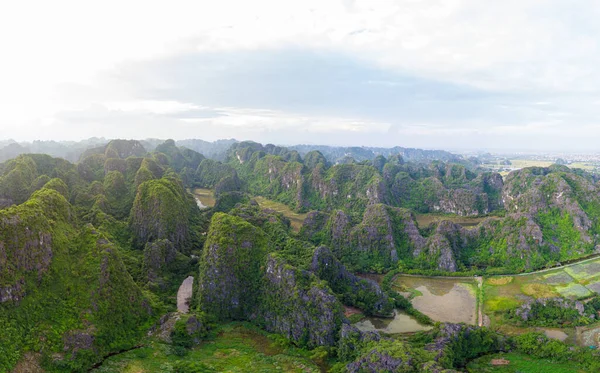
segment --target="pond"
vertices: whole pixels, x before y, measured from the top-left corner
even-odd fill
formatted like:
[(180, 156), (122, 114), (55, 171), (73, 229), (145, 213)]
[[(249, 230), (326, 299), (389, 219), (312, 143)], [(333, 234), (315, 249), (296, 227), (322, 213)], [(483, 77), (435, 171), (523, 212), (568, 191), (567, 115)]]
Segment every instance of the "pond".
[(454, 278), (434, 278), (414, 276), (404, 276), (400, 275), (394, 281), (395, 288), (400, 291), (412, 294), (412, 304), (418, 310), (431, 318), (435, 321), (460, 323), (461, 322), (476, 325), (478, 320), (476, 294), (477, 296), (477, 283), (476, 279)]
[(353, 325), (362, 331), (377, 331), (389, 334), (407, 333), (430, 330), (431, 326), (422, 325), (412, 317), (398, 310), (396, 310), (393, 318), (389, 318), (367, 317)]

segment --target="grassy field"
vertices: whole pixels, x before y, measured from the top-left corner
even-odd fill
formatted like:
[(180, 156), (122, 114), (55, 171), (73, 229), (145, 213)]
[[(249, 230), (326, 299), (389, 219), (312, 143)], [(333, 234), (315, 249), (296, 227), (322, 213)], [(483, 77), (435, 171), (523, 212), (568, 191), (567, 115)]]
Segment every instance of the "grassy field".
[(91, 371), (95, 373), (139, 373), (172, 372), (175, 367), (187, 364), (194, 364), (197, 372), (299, 372), (318, 372), (322, 371), (309, 356), (309, 352), (292, 348), (281, 348), (265, 333), (245, 323), (231, 323), (221, 327), (215, 339), (206, 341), (183, 356), (178, 356), (173, 353), (170, 346), (156, 341), (151, 342), (148, 346), (108, 358), (101, 367)]
[(512, 159), (511, 161), (510, 159), (511, 165), (511, 167), (516, 168), (537, 167), (547, 167), (555, 163), (552, 161), (533, 160), (525, 159)]
[[(263, 197), (257, 196), (258, 197), (253, 197), (259, 204), (261, 208), (266, 208), (274, 210), (281, 213), (290, 220), (292, 228), (295, 232), (299, 231), (307, 215), (306, 213), (297, 213), (290, 209), (287, 205), (267, 199)], [(213, 190), (209, 189), (196, 188), (193, 191), (194, 196), (206, 207), (214, 207), (216, 200)]]
[[(544, 359), (539, 359), (522, 354), (516, 353), (506, 353), (502, 354), (488, 355), (477, 359), (469, 363), (467, 367), (467, 372), (472, 373), (585, 373), (586, 371), (579, 368), (570, 363), (559, 363)], [(490, 363), (494, 359), (502, 359), (508, 361), (509, 365), (503, 365), (495, 366)]]
[(253, 197), (259, 204), (261, 208), (266, 208), (274, 210), (281, 213), (291, 221), (291, 225), (294, 231), (297, 232), (299, 231), (307, 215), (306, 213), (297, 213), (290, 209), (287, 205), (267, 199), (263, 197)]
[(478, 225), (479, 223), (488, 218), (489, 217), (467, 217), (455, 215), (443, 214), (431, 214), (416, 214), (415, 216), (417, 223), (420, 228), (424, 228), (432, 223), (446, 220), (447, 221), (451, 221), (462, 226), (466, 228), (472, 228)]
[[(510, 159), (511, 165), (488, 164), (484, 164), (483, 167), (488, 167), (492, 169), (502, 169), (506, 168), (515, 169), (519, 169), (529, 167), (547, 167), (555, 163), (552, 161), (538, 160), (524, 159)], [(575, 162), (568, 165), (568, 167), (572, 168), (576, 168), (583, 169), (589, 171), (593, 171), (597, 169), (599, 165), (595, 164), (586, 162)], [(504, 171), (500, 173), (504, 176), (510, 172)]]
[(196, 188), (193, 191), (194, 196), (200, 200), (202, 204), (203, 205), (207, 207), (214, 207), (216, 200), (213, 190), (209, 189)]

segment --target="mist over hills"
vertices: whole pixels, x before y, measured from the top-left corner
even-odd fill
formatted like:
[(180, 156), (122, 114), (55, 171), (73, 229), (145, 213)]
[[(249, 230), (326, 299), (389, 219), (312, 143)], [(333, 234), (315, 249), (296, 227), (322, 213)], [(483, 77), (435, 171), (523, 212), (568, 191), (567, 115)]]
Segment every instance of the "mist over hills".
[[(343, 162), (345, 158), (351, 158), (356, 161), (372, 160), (379, 155), (387, 157), (393, 154), (399, 154), (407, 160), (414, 161), (440, 160), (460, 162), (461, 156), (442, 150), (428, 150), (400, 147), (385, 148), (371, 147), (350, 147), (319, 145), (295, 145), (287, 147), (296, 150), (302, 155), (314, 150), (318, 150), (332, 163)], [(0, 140), (0, 162), (13, 158), (21, 154), (33, 153), (46, 154), (56, 157), (60, 157), (72, 162), (77, 162), (83, 153), (88, 149), (108, 144), (112, 140), (104, 138), (91, 138), (86, 140), (76, 141), (48, 141), (18, 142), (14, 140)], [(239, 141), (234, 139), (223, 139), (210, 142), (200, 139), (188, 139), (184, 140), (175, 140), (176, 146), (182, 146), (198, 152), (211, 159), (224, 161), (228, 148)], [(160, 139), (145, 139), (139, 140), (146, 150), (153, 151), (157, 146), (165, 141)]]

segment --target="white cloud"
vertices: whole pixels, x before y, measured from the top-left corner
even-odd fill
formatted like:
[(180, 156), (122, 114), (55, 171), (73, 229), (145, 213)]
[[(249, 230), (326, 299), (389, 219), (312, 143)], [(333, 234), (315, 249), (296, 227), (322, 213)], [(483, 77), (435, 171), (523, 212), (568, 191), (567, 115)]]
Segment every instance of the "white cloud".
[(346, 132), (361, 133), (384, 133), (389, 130), (390, 124), (367, 120), (360, 120), (352, 118), (343, 118), (316, 116), (308, 116), (296, 113), (288, 113), (274, 110), (222, 107), (224, 108), (213, 108), (213, 110), (220, 112), (221, 116), (209, 118), (182, 118), (182, 121), (189, 123), (204, 124), (210, 124), (219, 127), (225, 127), (242, 128), (247, 131), (257, 132), (258, 133), (266, 131), (290, 131), (312, 133), (342, 133)]
[[(103, 107), (109, 112), (119, 111), (139, 119), (152, 115), (163, 124), (182, 123), (181, 119), (162, 117), (166, 115), (207, 109), (202, 102), (183, 103), (173, 99), (157, 99), (137, 96), (135, 90), (117, 81), (105, 82), (107, 73), (130, 61), (151, 61), (167, 56), (216, 51), (269, 50), (294, 47), (337, 51), (357, 60), (366, 61), (387, 70), (437, 81), (451, 82), (498, 92), (532, 92), (549, 96), (519, 105), (505, 105), (504, 110), (516, 119), (497, 124), (495, 118), (477, 123), (442, 124), (416, 120), (425, 124), (402, 127), (407, 135), (455, 134), (534, 133), (552, 124), (552, 131), (563, 131), (575, 116), (589, 116), (578, 128), (588, 124), (597, 113), (592, 106), (598, 99), (591, 97), (600, 87), (600, 72), (597, 68), (600, 57), (600, 3), (587, 0), (573, 4), (555, 0), (516, 0), (494, 1), (464, 0), (313, 0), (297, 1), (263, 0), (248, 1), (234, 0), (207, 1), (189, 0), (158, 1), (140, 0), (91, 2), (73, 0), (3, 2), (0, 6), (0, 131), (9, 136), (54, 135), (51, 127), (61, 120), (59, 113), (85, 111), (90, 107)], [(228, 107), (213, 109), (224, 111), (220, 117), (186, 119), (188, 127), (193, 122), (259, 131), (277, 131), (284, 129), (314, 133), (385, 133), (391, 124), (380, 120), (315, 113), (288, 113), (265, 109)], [(555, 97), (578, 94), (578, 103), (555, 108)], [(394, 81), (374, 80), (369, 84), (397, 87)], [(99, 110), (95, 120), (109, 120)], [(405, 123), (404, 118), (395, 118), (396, 122)], [(95, 129), (102, 132), (104, 127), (99, 124)], [(36, 132), (41, 127), (48, 131)]]
[(180, 113), (192, 110), (208, 109), (205, 107), (190, 103), (186, 103), (170, 100), (166, 101), (152, 100), (130, 100), (132, 101), (111, 102), (107, 102), (104, 104), (108, 110), (113, 110), (127, 112), (147, 114), (171, 114)]

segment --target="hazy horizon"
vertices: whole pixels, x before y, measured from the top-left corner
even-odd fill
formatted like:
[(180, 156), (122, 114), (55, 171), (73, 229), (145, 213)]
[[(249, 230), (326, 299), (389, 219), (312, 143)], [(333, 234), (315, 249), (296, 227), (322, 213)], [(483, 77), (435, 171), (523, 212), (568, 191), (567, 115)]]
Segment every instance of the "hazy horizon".
[(220, 141), (234, 141), (238, 142), (253, 141), (264, 145), (271, 144), (284, 147), (303, 146), (355, 147), (378, 148), (391, 148), (395, 147), (421, 149), (426, 150), (436, 150), (447, 151), (453, 153), (466, 155), (471, 154), (490, 153), (498, 155), (539, 155), (552, 154), (591, 155), (600, 154), (599, 150), (587, 150), (575, 149), (571, 150), (557, 149), (543, 150), (499, 148), (479, 148), (475, 146), (471, 148), (428, 147), (426, 146), (420, 147), (401, 144), (389, 146), (354, 144), (343, 144), (339, 145), (315, 142), (315, 143), (306, 142), (302, 143), (275, 143), (249, 139), (221, 138), (214, 140), (209, 140), (201, 138), (134, 138), (100, 137), (92, 137), (83, 139), (69, 140), (42, 140), (38, 139), (30, 140), (20, 140), (0, 138), (0, 149), (3, 143), (13, 141), (22, 144), (31, 144), (37, 141), (42, 142), (55, 142), (59, 143), (63, 142), (68, 143), (68, 142), (79, 143), (94, 140), (98, 140), (104, 142), (108, 142), (112, 140), (126, 140), (149, 141), (156, 140), (165, 141), (171, 139), (175, 141), (198, 140), (206, 141), (212, 143)]
[(365, 0), (313, 1), (286, 3), (265, 0), (248, 3), (236, 1), (175, 1), (164, 4), (108, 1), (97, 4), (61, 0), (54, 2), (14, 2), (4, 6), (0, 32), (4, 55), (0, 65), (0, 128), (2, 136), (20, 141), (45, 140), (78, 140), (91, 137), (122, 138), (199, 138), (211, 141), (226, 137), (285, 145), (308, 143), (341, 146), (411, 147), (424, 149), (518, 151), (595, 151), (600, 134), (599, 82), (600, 38), (600, 4), (585, 0), (576, 7), (556, 0), (507, 1), (499, 3), (464, 1), (385, 1), (374, 3)]

